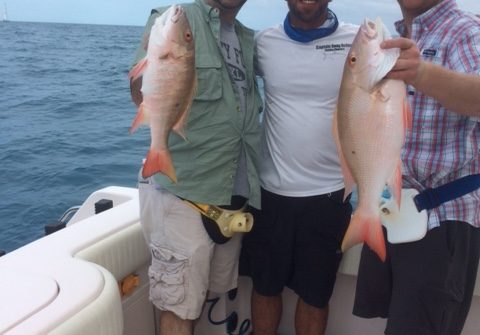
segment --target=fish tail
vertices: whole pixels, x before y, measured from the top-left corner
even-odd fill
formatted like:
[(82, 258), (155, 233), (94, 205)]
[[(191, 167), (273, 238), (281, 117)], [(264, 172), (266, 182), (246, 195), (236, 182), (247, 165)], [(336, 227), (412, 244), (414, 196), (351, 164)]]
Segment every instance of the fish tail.
[(143, 178), (147, 178), (151, 176), (156, 173), (161, 173), (165, 175), (170, 178), (173, 183), (177, 183), (177, 180), (174, 166), (173, 165), (170, 154), (168, 150), (157, 150), (151, 148), (148, 153), (145, 162), (143, 166), (142, 174)]
[(377, 254), (382, 261), (385, 261), (386, 255), (386, 250), (384, 237), (379, 215), (374, 217), (366, 215), (360, 211), (358, 209), (353, 215), (346, 233), (342, 242), (342, 251), (345, 251), (357, 244), (364, 242)]

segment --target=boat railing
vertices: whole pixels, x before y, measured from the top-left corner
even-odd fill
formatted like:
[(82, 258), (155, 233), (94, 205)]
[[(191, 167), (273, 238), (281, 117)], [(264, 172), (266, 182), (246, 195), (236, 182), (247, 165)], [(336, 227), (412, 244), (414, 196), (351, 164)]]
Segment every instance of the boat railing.
[(67, 224), (70, 220), (77, 212), (80, 208), (82, 206), (72, 206), (64, 212), (62, 216), (56, 221), (45, 225), (44, 228), (45, 235), (48, 235), (53, 233), (61, 229), (65, 228)]
[[(82, 206), (72, 206), (64, 212), (60, 219), (55, 222), (45, 225), (45, 235), (48, 235), (66, 227), (72, 219), (78, 213)], [(100, 199), (94, 203), (94, 214), (98, 214), (109, 209), (113, 208), (113, 201), (109, 199)]]
[(73, 206), (66, 210), (62, 216), (60, 217), (59, 222), (65, 223), (66, 224), (80, 208), (81, 206), (79, 205), (77, 206)]

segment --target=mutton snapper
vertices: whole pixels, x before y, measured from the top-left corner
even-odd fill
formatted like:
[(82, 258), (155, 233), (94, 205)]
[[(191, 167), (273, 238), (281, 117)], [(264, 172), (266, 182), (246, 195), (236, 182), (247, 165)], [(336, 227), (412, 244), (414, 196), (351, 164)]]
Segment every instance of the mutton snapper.
[(172, 130), (185, 139), (184, 125), (196, 88), (195, 53), (194, 39), (191, 30), (184, 8), (178, 5), (173, 5), (156, 20), (149, 35), (146, 57), (139, 62), (129, 73), (129, 79), (134, 80), (142, 75), (142, 85), (141, 90), (143, 99), (129, 132), (134, 132), (137, 127), (144, 123), (149, 124), (151, 135), (151, 144), (143, 168), (142, 177), (147, 178), (158, 172), (165, 174), (176, 184), (177, 180), (168, 145), (168, 136)]
[(342, 244), (343, 251), (358, 243), (365, 242), (384, 261), (386, 256), (385, 243), (380, 218), (380, 202), (382, 193), (386, 185), (399, 206), (402, 183), (401, 162), (400, 158), (407, 126), (412, 121), (406, 98), (406, 87), (403, 81), (387, 79), (382, 79), (393, 67), (399, 55), (399, 49), (381, 49), (380, 44), (383, 40), (390, 39), (389, 33), (379, 18), (374, 21), (366, 19), (358, 31), (346, 60), (339, 95), (337, 109), (334, 119), (334, 130), (344, 177), (346, 195), (350, 193), (354, 184), (357, 184), (358, 194), (358, 206), (353, 214)]

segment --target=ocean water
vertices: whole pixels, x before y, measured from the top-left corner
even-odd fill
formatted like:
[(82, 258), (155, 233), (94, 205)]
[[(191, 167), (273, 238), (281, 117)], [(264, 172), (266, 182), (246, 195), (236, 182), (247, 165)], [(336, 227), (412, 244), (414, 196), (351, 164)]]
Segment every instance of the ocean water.
[(139, 129), (133, 136), (127, 133), (136, 111), (130, 99), (127, 73), (142, 33), (143, 27), (39, 23), (11, 22), (0, 22), (0, 249), (9, 252), (44, 235), (44, 226), (57, 220), (69, 207), (81, 204), (89, 194), (100, 188), (112, 185), (135, 187), (137, 171), (149, 145), (148, 128)]

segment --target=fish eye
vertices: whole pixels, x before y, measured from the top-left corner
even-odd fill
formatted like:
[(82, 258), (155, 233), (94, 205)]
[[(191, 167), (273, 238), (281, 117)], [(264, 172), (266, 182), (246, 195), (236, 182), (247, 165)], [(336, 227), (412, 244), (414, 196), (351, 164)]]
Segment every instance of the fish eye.
[(350, 64), (352, 65), (356, 63), (357, 59), (355, 56), (351, 56), (350, 59)]
[(187, 40), (191, 40), (192, 38), (192, 34), (190, 32), (186, 32), (185, 35), (185, 39)]

